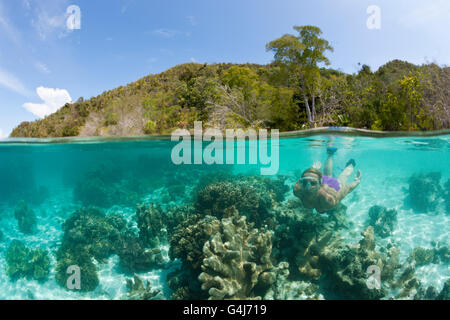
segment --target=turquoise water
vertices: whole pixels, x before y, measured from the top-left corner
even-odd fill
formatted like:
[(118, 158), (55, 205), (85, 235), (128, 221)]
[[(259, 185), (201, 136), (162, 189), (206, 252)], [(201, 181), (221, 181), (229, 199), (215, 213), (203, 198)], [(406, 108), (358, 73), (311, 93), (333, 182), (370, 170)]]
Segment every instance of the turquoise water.
[[(187, 205), (192, 207), (192, 214), (207, 215), (213, 205), (224, 206), (219, 192), (212, 201), (199, 203), (199, 190), (227, 178), (231, 185), (242, 183), (262, 197), (261, 192), (259, 188), (266, 180), (246, 179), (241, 177), (261, 177), (259, 165), (173, 165), (171, 159), (171, 151), (175, 143), (167, 140), (135, 140), (119, 141), (97, 140), (36, 143), (10, 140), (0, 144), (0, 299), (129, 299), (126, 282), (136, 274), (143, 280), (148, 280), (154, 290), (161, 290), (153, 297), (157, 299), (172, 299), (177, 288), (166, 276), (184, 268), (195, 281), (202, 269), (191, 270), (190, 265), (179, 256), (172, 260), (169, 254), (170, 246), (177, 242), (163, 221), (158, 241), (141, 243), (147, 249), (161, 249), (162, 263), (130, 271), (121, 266), (121, 257), (114, 249), (102, 259), (89, 256), (98, 278), (98, 284), (91, 290), (70, 290), (57, 281), (57, 253), (64, 244), (72, 245), (69, 240), (64, 241), (63, 223), (82, 207), (97, 206), (106, 216), (118, 213), (128, 224), (128, 231), (138, 238), (140, 230), (136, 218), (136, 206), (140, 204), (160, 206), (163, 213), (175, 215), (177, 206)], [(442, 250), (426, 263), (414, 265), (415, 277), (425, 289), (431, 286), (439, 293), (450, 276), (448, 255), (443, 248), (449, 246), (450, 216), (449, 208), (450, 168), (450, 135), (423, 137), (391, 137), (377, 138), (343, 134), (335, 137), (334, 144), (338, 149), (333, 158), (333, 174), (337, 176), (350, 158), (356, 159), (356, 168), (362, 171), (361, 184), (341, 202), (346, 208), (346, 228), (335, 225), (330, 229), (335, 237), (343, 240), (343, 246), (356, 246), (367, 226), (370, 208), (377, 205), (396, 211), (397, 220), (388, 236), (382, 237), (375, 234), (376, 251), (383, 252), (392, 244), (400, 249), (398, 266), (393, 276), (396, 280), (406, 267), (411, 252), (418, 246), (431, 251), (439, 245)], [(333, 286), (338, 271), (329, 267), (319, 251), (320, 277), (312, 278), (296, 272), (300, 268), (294, 264), (302, 250), (301, 244), (312, 230), (299, 230), (288, 244), (293, 248), (286, 248), (280, 239), (284, 236), (277, 228), (282, 222), (289, 226), (290, 220), (278, 220), (277, 216), (293, 206), (301, 206), (291, 192), (301, 173), (316, 161), (324, 163), (329, 135), (320, 133), (312, 136), (283, 138), (279, 142), (279, 174), (268, 178), (286, 185), (279, 198), (271, 197), (264, 212), (275, 222), (271, 225), (261, 220), (251, 221), (251, 215), (247, 215), (247, 228), (261, 228), (272, 234), (271, 269), (277, 276), (281, 272), (273, 270), (281, 261), (289, 262), (290, 275), (259, 290), (257, 286), (246, 291), (244, 298), (256, 297), (286, 299), (325, 298), (368, 298), (360, 287)], [(30, 270), (37, 262), (30, 260), (15, 263), (24, 270), (7, 271), (7, 253), (13, 240), (18, 240), (31, 250), (39, 249), (47, 250), (48, 263), (44, 263), (46, 271), (41, 279)], [(381, 281), (386, 290), (380, 298), (413, 298), (419, 286), (405, 297), (399, 297), (400, 289)], [(188, 298), (208, 298), (208, 290), (199, 288), (199, 283)], [(216, 189), (227, 194), (227, 208), (242, 200), (229, 195), (227, 189)], [(434, 172), (441, 174), (435, 181), (426, 175)], [(330, 214), (321, 215), (314, 211), (307, 214), (327, 218)], [(300, 289), (311, 285), (315, 294)], [(189, 215), (178, 218), (178, 225), (188, 219)], [(19, 219), (24, 219), (25, 226), (19, 227)], [(31, 232), (24, 232), (27, 225), (31, 225)], [(216, 214), (217, 221), (227, 217)], [(22, 213), (26, 218), (17, 218)], [(320, 230), (323, 226), (313, 225)]]

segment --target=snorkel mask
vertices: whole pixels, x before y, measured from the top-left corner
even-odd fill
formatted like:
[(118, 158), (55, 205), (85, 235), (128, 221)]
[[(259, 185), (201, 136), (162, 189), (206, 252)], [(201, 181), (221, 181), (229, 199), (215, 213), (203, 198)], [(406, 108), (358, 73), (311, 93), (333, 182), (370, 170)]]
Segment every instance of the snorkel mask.
[(302, 177), (299, 181), (306, 190), (310, 190), (313, 188), (315, 188), (320, 185), (319, 181), (315, 178), (314, 177), (306, 176), (307, 177)]
[[(302, 175), (302, 177), (297, 182), (301, 183), (304, 189), (309, 191), (313, 189), (316, 189), (321, 185), (322, 175), (320, 171), (314, 168), (312, 168), (305, 170), (305, 171)], [(316, 177), (310, 175), (306, 175), (307, 173), (311, 173), (315, 175)]]

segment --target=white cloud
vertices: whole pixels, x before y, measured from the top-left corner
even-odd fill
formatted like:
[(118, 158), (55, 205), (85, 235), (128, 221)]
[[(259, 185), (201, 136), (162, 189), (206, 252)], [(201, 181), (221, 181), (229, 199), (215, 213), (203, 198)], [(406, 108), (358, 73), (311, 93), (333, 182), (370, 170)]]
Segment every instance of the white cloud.
[(36, 90), (39, 97), (43, 100), (43, 104), (30, 103), (26, 103), (22, 106), (33, 114), (42, 118), (55, 112), (60, 108), (66, 104), (72, 102), (72, 100), (67, 90), (63, 89), (58, 89), (39, 87)]
[(42, 73), (46, 74), (50, 74), (51, 72), (47, 66), (47, 65), (41, 62), (36, 62), (35, 65), (36, 69), (40, 71)]
[(2, 129), (0, 129), (0, 139), (6, 138), (9, 136), (5, 134), (4, 135)]
[(8, 89), (25, 96), (29, 95), (28, 91), (20, 80), (16, 77), (8, 72), (4, 70), (0, 69), (0, 86), (2, 86)]
[(158, 29), (153, 31), (152, 33), (155, 35), (167, 38), (170, 38), (176, 36), (176, 35), (181, 33), (180, 31), (176, 30), (167, 29), (161, 28), (163, 29)]
[(67, 20), (68, 16), (66, 11), (70, 3), (66, 0), (55, 0), (50, 3), (42, 1), (37, 2), (33, 2), (34, 8), (33, 12), (34, 17), (31, 21), (32, 26), (36, 29), (41, 39), (44, 40), (55, 35), (61, 38), (66, 36), (74, 30), (67, 29)]

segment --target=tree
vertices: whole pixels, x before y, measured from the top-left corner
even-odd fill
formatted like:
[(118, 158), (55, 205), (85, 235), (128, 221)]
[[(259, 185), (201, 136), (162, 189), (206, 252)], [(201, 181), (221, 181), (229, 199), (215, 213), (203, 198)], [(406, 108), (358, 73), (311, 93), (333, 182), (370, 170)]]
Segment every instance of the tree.
[[(320, 28), (313, 26), (294, 26), (294, 30), (298, 32), (298, 36), (295, 36), (287, 34), (267, 44), (266, 51), (274, 51), (274, 58), (276, 62), (281, 64), (288, 68), (292, 82), (302, 93), (309, 122), (314, 122), (316, 115), (316, 108), (315, 103), (320, 74), (319, 64), (323, 63), (329, 66), (330, 62), (325, 55), (325, 51), (334, 51), (328, 41), (320, 37), (322, 33)], [(309, 101), (311, 99), (312, 109), (310, 108)]]

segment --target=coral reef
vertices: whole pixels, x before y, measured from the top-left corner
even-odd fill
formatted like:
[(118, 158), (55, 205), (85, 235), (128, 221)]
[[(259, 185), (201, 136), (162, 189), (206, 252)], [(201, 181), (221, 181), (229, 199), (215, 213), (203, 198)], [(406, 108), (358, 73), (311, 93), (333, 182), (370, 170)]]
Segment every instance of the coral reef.
[(431, 249), (427, 249), (420, 247), (415, 248), (410, 254), (408, 258), (408, 262), (414, 262), (416, 266), (421, 266), (432, 263), (434, 264), (445, 263), (450, 263), (450, 249), (446, 246), (441, 243), (432, 242), (431, 245), (434, 247)]
[(148, 271), (155, 268), (160, 268), (164, 266), (164, 261), (163, 257), (159, 248), (150, 249), (146, 249), (142, 243), (138, 238), (133, 235), (127, 235), (122, 238), (121, 245), (118, 249), (117, 253), (120, 259), (120, 265), (121, 269), (127, 273), (131, 273)]
[(159, 206), (156, 206), (152, 203), (149, 207), (138, 205), (135, 218), (137, 225), (139, 229), (139, 239), (146, 245), (151, 247), (158, 246), (163, 238), (167, 238), (167, 232), (165, 228), (165, 224), (167, 220), (167, 216)]
[[(348, 299), (381, 299), (386, 295), (388, 285), (393, 281), (394, 271), (400, 268), (399, 259), (399, 250), (395, 247), (391, 246), (386, 253), (376, 250), (373, 227), (369, 226), (362, 234), (363, 237), (359, 243), (355, 245), (349, 245), (322, 253), (319, 258), (319, 262), (322, 272), (326, 275), (327, 284), (330, 290), (337, 298)], [(367, 284), (368, 275), (367, 271), (370, 266), (377, 266), (381, 271), (380, 278), (381, 282), (379, 288), (375, 287), (371, 289)]]
[(439, 199), (442, 195), (443, 191), (440, 185), (441, 174), (438, 172), (432, 172), (425, 174), (421, 173), (412, 175), (409, 180), (409, 201), (414, 211), (421, 213), (425, 213), (433, 211), (436, 207), (438, 203)]
[(402, 270), (399, 276), (392, 283), (391, 287), (394, 289), (400, 290), (396, 298), (401, 299), (413, 299), (418, 292), (422, 290), (422, 286), (420, 282), (416, 277), (414, 264), (406, 263), (402, 266)]
[(220, 223), (218, 219), (211, 216), (207, 216), (203, 218), (199, 215), (195, 215), (190, 217), (179, 225), (175, 229), (170, 241), (169, 257), (173, 260), (178, 258), (183, 262), (185, 267), (191, 268), (199, 270), (203, 260), (203, 248), (206, 241), (214, 234), (220, 231)]
[[(309, 280), (315, 279), (320, 275), (318, 270), (315, 276), (310, 272), (306, 272), (306, 268), (312, 268), (312, 266), (317, 264), (316, 248), (320, 250), (315, 244), (317, 239), (325, 240), (328, 237), (329, 243), (334, 243), (339, 237), (339, 231), (344, 223), (338, 223), (333, 215), (329, 214), (325, 215), (316, 214), (313, 210), (304, 208), (300, 200), (294, 199), (282, 205), (276, 205), (274, 208), (274, 222), (273, 227), (274, 231), (273, 244), (273, 256), (279, 261), (287, 260), (290, 267), (290, 272), (292, 276), (300, 275)], [(342, 212), (345, 207), (339, 209), (342, 218), (346, 216)], [(327, 246), (328, 242), (322, 240), (321, 245)], [(309, 257), (313, 260), (308, 261)], [(317, 270), (317, 267), (313, 268)]]
[(326, 213), (329, 215), (330, 222), (334, 222), (334, 229), (347, 229), (351, 227), (352, 227), (352, 223), (348, 221), (347, 216), (347, 207), (341, 203), (339, 203), (336, 207)]
[(284, 182), (283, 177), (276, 180), (265, 177), (253, 176), (237, 176), (224, 181), (219, 181), (208, 185), (198, 190), (195, 199), (195, 207), (197, 211), (205, 215), (210, 215), (222, 219), (229, 208), (234, 207), (239, 211), (241, 215), (246, 216), (250, 222), (254, 222), (258, 227), (264, 225), (270, 217), (270, 210), (273, 206), (273, 202), (280, 202), (284, 200), (284, 195), (288, 189)]
[(59, 249), (56, 255), (57, 260), (56, 273), (55, 277), (58, 284), (62, 287), (66, 288), (68, 290), (72, 290), (68, 287), (67, 282), (71, 275), (67, 272), (69, 267), (76, 266), (80, 268), (80, 291), (84, 292), (91, 291), (95, 290), (99, 284), (99, 281), (97, 273), (97, 268), (93, 262), (93, 258), (86, 251), (78, 252), (67, 251)]
[(450, 279), (448, 279), (445, 283), (441, 292), (438, 292), (438, 290), (432, 286), (425, 288), (422, 286), (419, 287), (416, 294), (414, 296), (414, 300), (450, 300)]
[(82, 208), (74, 213), (64, 222), (63, 227), (64, 234), (62, 242), (62, 247), (65, 251), (69, 250), (73, 252), (85, 252), (100, 262), (104, 262), (110, 256), (117, 251), (121, 243), (121, 234), (126, 231), (126, 223), (124, 219), (117, 215), (110, 216), (106, 216), (104, 212), (96, 208)]
[(173, 272), (168, 275), (168, 280), (169, 286), (174, 292), (172, 296), (173, 299), (205, 299), (209, 296), (201, 289), (201, 284), (198, 279), (201, 269), (201, 265), (204, 258), (203, 249), (205, 242), (214, 234), (220, 231), (220, 222), (216, 217), (196, 215), (191, 215), (178, 225), (171, 233), (169, 255), (170, 259), (180, 259), (182, 263), (181, 269)]
[(95, 266), (93, 260), (103, 264), (112, 254), (117, 254), (120, 259), (120, 267), (124, 272), (129, 273), (147, 271), (153, 268), (158, 268), (163, 266), (163, 258), (159, 248), (148, 249), (127, 225), (125, 220), (119, 215), (115, 214), (111, 215), (106, 215), (102, 210), (95, 208), (82, 208), (74, 213), (64, 222), (63, 227), (64, 233), (61, 246), (57, 253), (57, 280), (63, 287), (67, 278), (66, 270), (69, 265), (78, 265), (85, 276), (82, 280), (82, 284), (83, 290), (89, 291), (94, 290), (98, 283)]
[(374, 227), (375, 236), (376, 235), (382, 238), (385, 238), (391, 235), (397, 222), (397, 210), (389, 210), (384, 207), (375, 205), (377, 206), (372, 206), (369, 210), (369, 218), (366, 225)]
[(272, 264), (270, 258), (271, 250), (272, 246), (271, 241), (271, 233), (267, 231), (256, 229), (246, 223), (246, 217), (241, 217), (236, 213), (231, 217), (222, 219), (220, 223), (220, 231), (211, 237), (205, 244), (203, 249), (204, 257), (201, 268), (203, 272), (199, 275), (199, 279), (202, 284), (202, 289), (208, 291), (209, 299), (217, 300), (224, 299), (254, 299), (261, 298), (255, 295), (254, 290), (257, 285), (265, 285), (266, 279), (270, 277), (266, 273), (272, 269)]
[(319, 238), (315, 236), (304, 250), (300, 250), (297, 256), (296, 260), (298, 268), (299, 273), (303, 276), (310, 280), (317, 279), (321, 276), (322, 272), (319, 265), (319, 256), (331, 250), (339, 243), (339, 239), (329, 243), (333, 235), (332, 232), (328, 232)]
[(168, 274), (167, 279), (168, 284), (169, 288), (173, 291), (171, 298), (175, 300), (204, 300), (208, 298), (208, 293), (201, 289), (201, 284), (198, 278), (200, 272), (193, 269), (186, 264), (184, 264), (181, 268)]
[(448, 279), (445, 283), (443, 288), (437, 298), (439, 300), (450, 300), (450, 279)]
[(159, 290), (153, 290), (149, 281), (144, 282), (136, 275), (134, 275), (133, 279), (126, 279), (127, 289), (127, 293), (124, 299), (131, 300), (151, 300), (158, 299), (161, 291)]
[(324, 298), (322, 294), (318, 293), (319, 289), (318, 285), (314, 284), (310, 282), (300, 281), (294, 281), (289, 279), (289, 266), (287, 262), (280, 262), (278, 266), (274, 270), (275, 279), (273, 281), (274, 284), (268, 289), (264, 296), (264, 300), (323, 300)]
[(50, 270), (50, 261), (47, 250), (37, 249), (33, 250), (26, 247), (21, 241), (13, 240), (10, 244), (6, 254), (6, 264), (7, 262), (6, 272), (9, 277), (14, 280), (21, 278), (34, 279), (40, 281), (44, 281), (48, 277)]
[(14, 217), (16, 218), (18, 222), (18, 226), (20, 231), (25, 234), (32, 234), (35, 232), (36, 228), (36, 217), (34, 211), (30, 209), (25, 201), (20, 201), (14, 212)]

